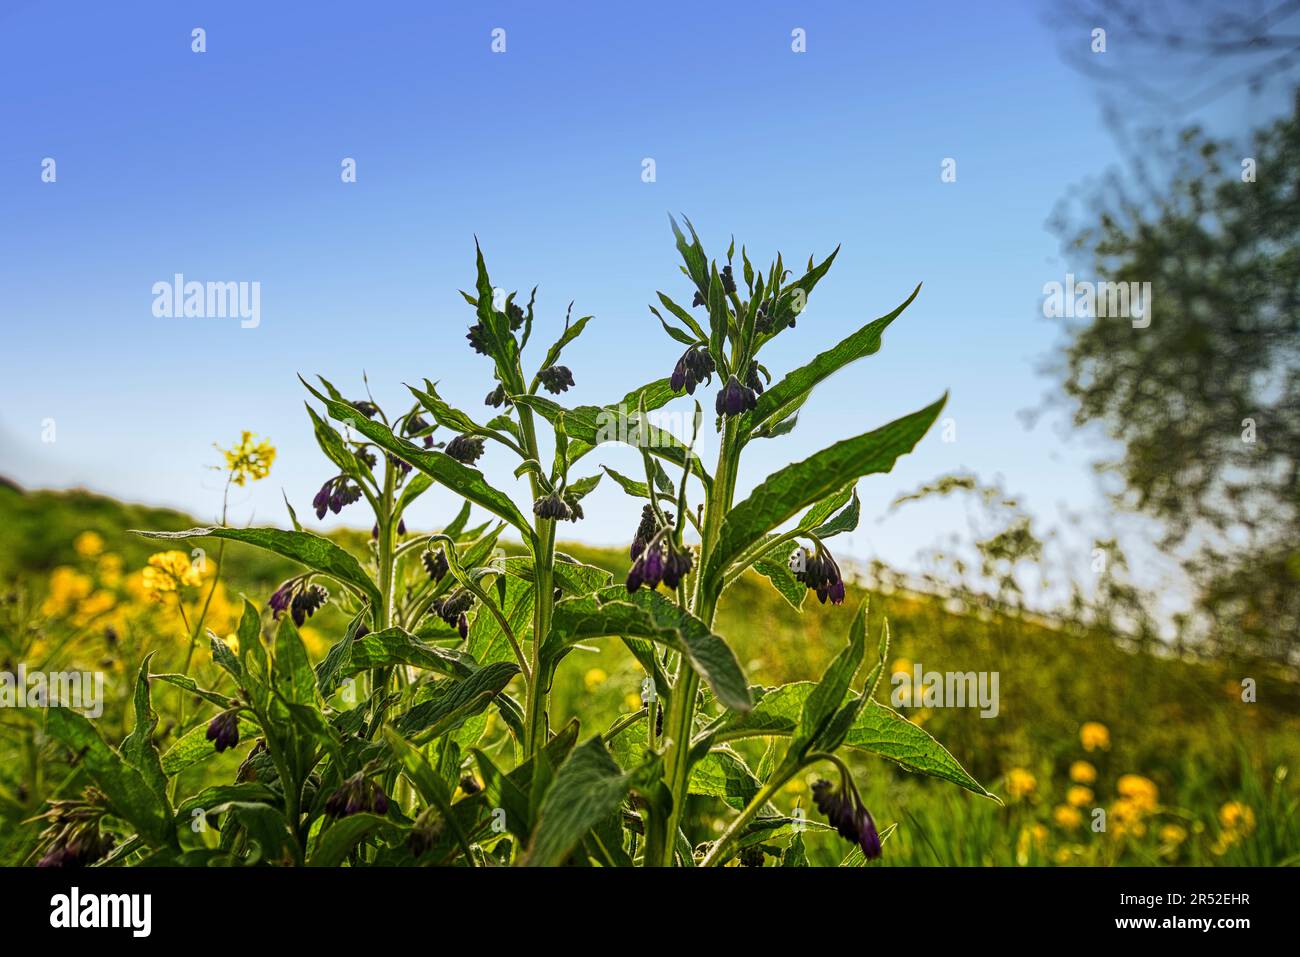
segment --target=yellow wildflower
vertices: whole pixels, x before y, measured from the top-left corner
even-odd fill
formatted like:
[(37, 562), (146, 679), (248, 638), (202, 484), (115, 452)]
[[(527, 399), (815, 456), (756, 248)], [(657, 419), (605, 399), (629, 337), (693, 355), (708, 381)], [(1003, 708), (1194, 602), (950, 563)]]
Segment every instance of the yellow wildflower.
[(911, 675), (913, 671), (913, 663), (908, 659), (900, 657), (893, 662), (891, 666), (891, 674), (900, 674)]
[(1237, 801), (1230, 801), (1221, 806), (1219, 813), (1220, 823), (1224, 830), (1245, 835), (1250, 833), (1254, 830), (1256, 822), (1254, 812), (1249, 806)]
[(1070, 780), (1078, 784), (1089, 785), (1093, 784), (1097, 778), (1097, 772), (1094, 766), (1086, 761), (1079, 760), (1072, 763), (1069, 770), (1069, 774)]
[(589, 669), (584, 676), (584, 685), (587, 691), (593, 691), (608, 679), (607, 673), (602, 669), (597, 667)]
[(640, 710), (644, 705), (639, 694), (635, 692), (629, 692), (625, 697), (625, 707), (632, 711)]
[(1085, 751), (1091, 752), (1098, 749), (1109, 750), (1110, 746), (1110, 736), (1109, 729), (1104, 725), (1098, 722), (1085, 722), (1080, 729), (1080, 735), (1081, 743)]
[(189, 556), (182, 551), (172, 550), (151, 555), (143, 572), (142, 585), (147, 597), (155, 601), (162, 601), (165, 593), (176, 591), (182, 587), (193, 587), (200, 584), (202, 576), (191, 562)]
[(266, 477), (269, 473), (276, 454), (276, 449), (266, 440), (258, 441), (255, 434), (246, 430), (241, 433), (241, 440), (229, 450), (216, 446), (224, 455), (231, 482), (242, 487), (249, 480), (256, 481)]
[(115, 588), (120, 584), (123, 564), (121, 557), (115, 554), (104, 554), (99, 557), (97, 563), (97, 573), (102, 585), (109, 588)]
[(1060, 805), (1053, 810), (1053, 820), (1058, 826), (1069, 829), (1075, 829), (1083, 823), (1083, 816), (1076, 806)]
[(88, 576), (67, 566), (61, 566), (54, 569), (50, 575), (48, 593), (42, 605), (42, 612), (47, 615), (54, 615), (69, 612), (93, 591), (93, 582)]
[(1036, 789), (1036, 779), (1032, 773), (1022, 768), (1013, 768), (1007, 773), (1006, 778), (1007, 794), (1013, 799), (1018, 799), (1032, 794)]
[(1186, 829), (1177, 824), (1169, 823), (1161, 827), (1159, 833), (1159, 838), (1161, 842), (1167, 845), (1178, 845), (1187, 839), (1187, 833)]
[(74, 540), (73, 545), (74, 549), (79, 556), (87, 558), (92, 558), (97, 556), (102, 552), (104, 544), (102, 537), (93, 531), (87, 530), (79, 534)]
[(797, 794), (804, 792), (806, 789), (806, 783), (799, 777), (797, 776), (792, 778), (785, 784), (783, 789), (787, 792)]
[(1073, 785), (1067, 791), (1067, 801), (1069, 805), (1075, 808), (1088, 807), (1094, 800), (1094, 793), (1090, 788), (1080, 785)]
[(1109, 815), (1111, 833), (1118, 837), (1123, 837), (1130, 834), (1136, 837), (1141, 837), (1146, 831), (1146, 826), (1143, 819), (1145, 809), (1135, 802), (1127, 798), (1121, 798), (1112, 804)]
[(1126, 774), (1121, 777), (1117, 783), (1117, 790), (1121, 797), (1131, 802), (1142, 812), (1153, 811), (1158, 802), (1158, 790), (1155, 784), (1148, 778), (1135, 774)]

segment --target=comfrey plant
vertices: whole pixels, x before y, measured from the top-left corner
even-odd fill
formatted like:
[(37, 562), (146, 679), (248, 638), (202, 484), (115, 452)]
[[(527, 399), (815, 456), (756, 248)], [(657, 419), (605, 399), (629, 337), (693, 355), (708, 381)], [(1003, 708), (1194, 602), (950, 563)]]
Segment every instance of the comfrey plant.
[[(725, 589), (752, 568), (798, 610), (809, 592), (835, 607), (847, 598), (844, 577), (827, 543), (858, 524), (857, 479), (886, 471), (928, 431), (945, 400), (781, 469), (736, 501), (743, 452), (750, 443), (787, 434), (815, 385), (850, 362), (877, 352), (883, 331), (917, 295), (776, 382), (759, 359), (765, 345), (794, 327), (835, 253), (793, 282), (781, 259), (758, 273), (741, 249), (742, 279), (733, 275), (734, 242), (722, 269), (672, 222), (699, 317), (661, 292), (652, 313), (685, 350), (671, 372), (607, 406), (564, 407), (553, 398), (576, 384), (561, 355), (591, 318), (570, 319), (538, 362), (523, 361), (535, 328), (533, 293), (525, 307), (494, 288), (480, 251), (467, 340), (495, 381), (478, 418), (447, 403), (431, 380), (409, 388), (414, 404), (393, 419), (372, 399), (349, 401), (327, 381), (305, 385), (325, 414), (308, 407), (315, 434), (332, 468), (312, 503), (319, 518), (366, 502), (373, 526), (368, 561), (300, 527), (291, 507), (292, 529), (209, 527), (150, 537), (231, 539), (268, 549), (304, 567), (276, 589), (264, 611), (246, 602), (235, 650), (215, 635), (209, 643), (226, 684), (206, 689), (187, 675), (150, 675), (145, 660), (135, 692), (136, 728), (115, 750), (79, 715), (50, 715), (53, 734), (84, 755), (96, 798), (86, 820), (124, 822), (120, 841), (106, 828), (94, 849), (114, 860), (187, 863), (642, 865), (761, 863), (772, 842), (786, 838), (793, 854), (807, 827), (837, 832), (859, 864), (880, 855), (884, 838), (853, 777), (846, 752), (872, 754), (991, 797), (928, 733), (873, 699), (889, 641), (885, 622), (862, 683), (855, 681), (868, 656), (866, 602), (845, 623), (847, 641), (818, 681), (752, 688), (714, 619)], [(623, 715), (604, 733), (585, 735), (576, 719), (556, 729), (550, 722), (550, 692), (557, 669), (579, 645), (610, 638), (621, 641), (645, 672), (643, 707)], [(584, 519), (583, 500), (606, 474), (644, 504), (624, 581), (556, 550), (557, 528)], [(155, 745), (150, 679), (178, 686), (210, 706), (164, 754)], [(210, 756), (252, 743), (234, 780), (175, 802), (175, 776)], [(437, 482), (466, 500), (458, 516), (437, 534), (412, 534), (403, 517), (409, 505)], [(314, 669), (297, 629), (328, 603), (344, 608), (351, 622)], [(690, 795), (708, 795), (734, 811), (720, 836), (697, 849), (686, 836), (684, 810)], [(696, 400), (693, 435), (684, 440), (653, 424), (648, 413), (702, 389), (715, 390), (709, 420)], [(812, 789), (818, 817), (781, 813), (772, 800), (786, 783), (815, 765), (830, 770)], [(591, 469), (585, 459), (607, 442), (631, 444), (641, 452), (644, 478)], [(512, 456), (528, 502), (520, 505), (474, 467), (481, 456)], [(718, 457), (709, 469), (693, 449), (709, 426), (719, 435)], [(739, 740), (766, 739), (763, 758), (751, 765)], [(497, 543), (507, 527), (523, 548), (509, 555)], [(495, 518), (469, 529), (474, 506)], [(274, 625), (269, 648), (262, 638), (265, 617)]]

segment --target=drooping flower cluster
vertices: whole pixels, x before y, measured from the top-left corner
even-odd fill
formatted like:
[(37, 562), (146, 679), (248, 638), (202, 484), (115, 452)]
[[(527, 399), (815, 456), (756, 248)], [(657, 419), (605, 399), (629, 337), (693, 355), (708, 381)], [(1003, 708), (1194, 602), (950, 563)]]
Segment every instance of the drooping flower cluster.
[(660, 524), (652, 506), (646, 505), (630, 550), (633, 563), (626, 580), (626, 586), (629, 593), (635, 593), (643, 584), (655, 589), (661, 582), (671, 589), (676, 587), (694, 566), (690, 548), (676, 546), (671, 536), (673, 513), (665, 513), (666, 525)]
[(541, 370), (538, 375), (545, 389), (553, 394), (560, 394), (575, 385), (571, 371), (566, 366), (554, 365)]
[(389, 801), (387, 796), (379, 785), (367, 778), (363, 772), (358, 772), (350, 777), (326, 799), (325, 814), (330, 817), (340, 818), (363, 812), (369, 812), (382, 816), (388, 813)]
[(881, 853), (881, 841), (873, 820), (855, 789), (848, 787), (837, 790), (828, 780), (818, 780), (813, 787), (813, 799), (818, 809), (836, 829), (838, 834), (845, 840), (858, 845), (868, 860), (878, 858)]
[(498, 384), (495, 389), (488, 393), (485, 399), (485, 405), (496, 408), (500, 407), (507, 402), (505, 389), (503, 384)]
[(449, 569), (449, 564), (443, 549), (439, 548), (436, 553), (426, 550), (422, 555), (421, 559), (427, 574), (436, 584), (445, 576)]
[(239, 741), (239, 729), (238, 712), (235, 708), (222, 712), (212, 719), (207, 729), (206, 739), (213, 742), (215, 750), (219, 753), (236, 746)]
[(89, 866), (107, 855), (116, 844), (113, 835), (100, 832), (100, 821), (105, 812), (105, 798), (95, 788), (86, 788), (80, 800), (52, 800), (48, 811), (40, 816), (50, 823), (41, 834), (43, 852), (37, 863), (38, 867), (47, 868), (51, 867), (68, 868)]
[(830, 552), (823, 546), (813, 553), (802, 547), (796, 548), (790, 557), (789, 566), (796, 579), (802, 583), (810, 590), (816, 592), (819, 601), (824, 605), (828, 599), (836, 606), (844, 602), (846, 594), (842, 573)]
[(431, 448), (433, 444), (432, 427), (420, 414), (414, 414), (407, 417), (404, 426), (405, 435), (409, 438), (420, 438), (425, 448)]
[(692, 346), (685, 351), (676, 364), (670, 379), (670, 387), (675, 392), (685, 389), (687, 393), (693, 394), (698, 384), (703, 381), (711, 382), (712, 374), (715, 370), (715, 363), (707, 348), (700, 346)]
[(443, 451), (449, 456), (459, 462), (466, 465), (473, 465), (484, 452), (484, 442), (483, 438), (460, 434), (449, 441)]
[(470, 592), (463, 589), (457, 589), (447, 596), (433, 602), (431, 610), (448, 625), (456, 628), (462, 639), (468, 636), (468, 625), (467, 612), (474, 606), (474, 596)]
[(359, 500), (362, 494), (360, 487), (343, 473), (326, 481), (315, 496), (312, 503), (318, 520), (324, 518), (327, 511), (339, 514), (342, 508)]
[(295, 578), (282, 583), (267, 603), (272, 610), (274, 620), (278, 620), (286, 610), (290, 612), (295, 625), (301, 627), (307, 618), (311, 616), (325, 604), (329, 597), (329, 592), (325, 587), (315, 584), (306, 585), (306, 578)]
[(764, 390), (764, 385), (759, 372), (758, 364), (755, 360), (749, 365), (743, 385), (735, 374), (729, 377), (727, 382), (717, 396), (715, 407), (718, 416), (735, 416), (754, 409), (757, 404), (757, 398)]
[(380, 411), (379, 407), (372, 402), (364, 400), (350, 402), (350, 405), (368, 419), (372, 418)]
[(569, 520), (572, 516), (571, 510), (561, 495), (554, 491), (535, 500), (533, 510), (537, 516), (554, 520)]

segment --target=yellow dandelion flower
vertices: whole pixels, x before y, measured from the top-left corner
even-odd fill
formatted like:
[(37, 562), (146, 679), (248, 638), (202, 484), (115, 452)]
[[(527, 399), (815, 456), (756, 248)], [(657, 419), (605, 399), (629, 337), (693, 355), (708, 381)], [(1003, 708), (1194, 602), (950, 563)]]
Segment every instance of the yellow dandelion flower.
[(1160, 840), (1163, 844), (1176, 846), (1185, 841), (1188, 835), (1186, 829), (1179, 825), (1171, 823), (1167, 823), (1161, 827), (1158, 834)]
[(97, 556), (103, 551), (104, 543), (102, 537), (93, 531), (87, 530), (76, 536), (73, 543), (74, 549), (79, 556), (86, 558), (92, 558)]
[(1083, 815), (1076, 807), (1068, 805), (1058, 805), (1053, 812), (1053, 820), (1059, 826), (1068, 829), (1078, 828), (1083, 823)]
[(1013, 799), (1018, 799), (1029, 796), (1035, 792), (1037, 784), (1036, 779), (1032, 773), (1022, 768), (1014, 768), (1007, 772), (1006, 778), (1007, 794)]
[(584, 685), (587, 691), (593, 691), (608, 680), (608, 674), (602, 669), (597, 667), (589, 669), (584, 676)]
[(1135, 805), (1141, 812), (1152, 811), (1158, 805), (1158, 788), (1149, 778), (1135, 774), (1126, 774), (1121, 777), (1117, 783), (1117, 791), (1122, 797)]
[(1109, 729), (1105, 725), (1098, 722), (1085, 722), (1080, 729), (1080, 737), (1082, 746), (1085, 751), (1091, 752), (1098, 749), (1109, 750), (1111, 742)]
[(1069, 770), (1069, 774), (1070, 780), (1078, 784), (1089, 785), (1095, 783), (1097, 776), (1097, 772), (1095, 767), (1087, 761), (1078, 760), (1072, 763)]
[(625, 696), (624, 703), (626, 708), (632, 711), (640, 710), (644, 705), (639, 694), (635, 692), (630, 692)]
[(1077, 808), (1087, 807), (1093, 803), (1094, 799), (1094, 793), (1090, 788), (1080, 785), (1073, 785), (1067, 791), (1067, 803), (1071, 806)]
[(1244, 835), (1251, 833), (1255, 829), (1256, 819), (1252, 808), (1240, 802), (1230, 801), (1220, 807), (1219, 816), (1220, 823), (1224, 830)]
[(269, 473), (276, 454), (276, 449), (266, 440), (258, 441), (256, 434), (249, 431), (243, 431), (239, 442), (230, 449), (226, 449), (216, 446), (224, 455), (231, 482), (242, 487), (248, 481), (256, 481), (266, 477)]
[(120, 556), (115, 554), (102, 554), (97, 560), (96, 569), (100, 582), (104, 587), (115, 588), (120, 584), (122, 574), (123, 562)]
[(788, 793), (797, 794), (804, 792), (807, 786), (804, 780), (797, 776), (792, 778), (785, 784), (783, 789)]
[(1017, 862), (1023, 866), (1029, 863), (1031, 850), (1036, 849), (1040, 851), (1044, 849), (1048, 836), (1048, 829), (1039, 822), (1021, 829), (1017, 841)]
[(1121, 798), (1113, 803), (1109, 811), (1110, 833), (1119, 838), (1131, 835), (1139, 838), (1146, 833), (1146, 826), (1143, 820), (1145, 809), (1141, 806), (1128, 798)]
[(891, 666), (891, 674), (900, 674), (911, 675), (913, 671), (913, 663), (908, 659), (900, 657), (893, 662)]

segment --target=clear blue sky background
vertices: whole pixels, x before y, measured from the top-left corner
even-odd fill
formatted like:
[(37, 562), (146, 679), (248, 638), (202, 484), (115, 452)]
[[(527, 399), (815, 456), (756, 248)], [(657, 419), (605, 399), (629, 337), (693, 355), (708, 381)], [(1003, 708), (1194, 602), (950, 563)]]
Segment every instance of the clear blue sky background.
[[(1070, 186), (1102, 171), (1116, 156), (1089, 82), (1066, 66), (1036, 4), (518, 3), (446, 4), (50, 3), (9, 0), (0, 11), (0, 315), (0, 471), (27, 486), (85, 487), (211, 517), (220, 502), (212, 442), (230, 443), (244, 427), (269, 436), (280, 449), (272, 478), (237, 495), (234, 519), (283, 523), (282, 486), (302, 514), (329, 469), (313, 442), (296, 373), (321, 373), (359, 398), (364, 368), (380, 403), (404, 402), (402, 383), (436, 378), (444, 395), (475, 413), (491, 385), (487, 363), (464, 345), (476, 233), (497, 285), (525, 289), (540, 283), (538, 341), (555, 337), (569, 299), (598, 319), (565, 356), (578, 382), (565, 401), (603, 403), (670, 371), (679, 351), (645, 310), (657, 288), (689, 301), (665, 213), (689, 214), (712, 254), (722, 257), (731, 234), (763, 263), (779, 248), (794, 263), (844, 247), (798, 328), (765, 357), (777, 375), (896, 305), (922, 280), (923, 294), (886, 336), (883, 350), (818, 389), (794, 435), (752, 447), (744, 485), (836, 439), (868, 430), (950, 391), (957, 443), (932, 435), (890, 475), (861, 483), (866, 519), (845, 550), (912, 568), (918, 549), (967, 524), (956, 505), (919, 506), (877, 523), (891, 497), (941, 473), (961, 468), (1004, 480), (1050, 528), (1066, 507), (1100, 517), (1089, 444), (1017, 419), (1050, 385), (1036, 370), (1059, 336), (1040, 311), (1042, 285), (1067, 271), (1045, 219)], [(179, 271), (193, 279), (261, 282), (262, 326), (246, 331), (230, 320), (155, 319), (150, 287)], [(626, 543), (640, 507), (608, 486), (595, 493), (575, 534), (595, 542)], [(483, 460), (490, 478), (523, 494), (503, 449)], [(423, 524), (445, 521), (453, 499), (440, 492), (415, 514)], [(612, 466), (635, 469), (635, 454), (619, 447), (602, 456)], [(356, 158), (359, 183), (340, 183), (341, 158)], [(40, 161), (57, 159), (58, 183), (40, 182)], [(190, 52), (192, 27), (207, 29), (207, 53)], [(490, 30), (507, 30), (507, 53), (490, 52)], [(957, 183), (939, 181), (944, 157), (957, 159)], [(807, 54), (790, 51), (794, 27), (807, 30)], [(658, 182), (641, 182), (642, 158), (655, 158)], [(57, 421), (57, 442), (41, 443), (43, 419)], [(342, 519), (364, 521), (356, 505)]]

